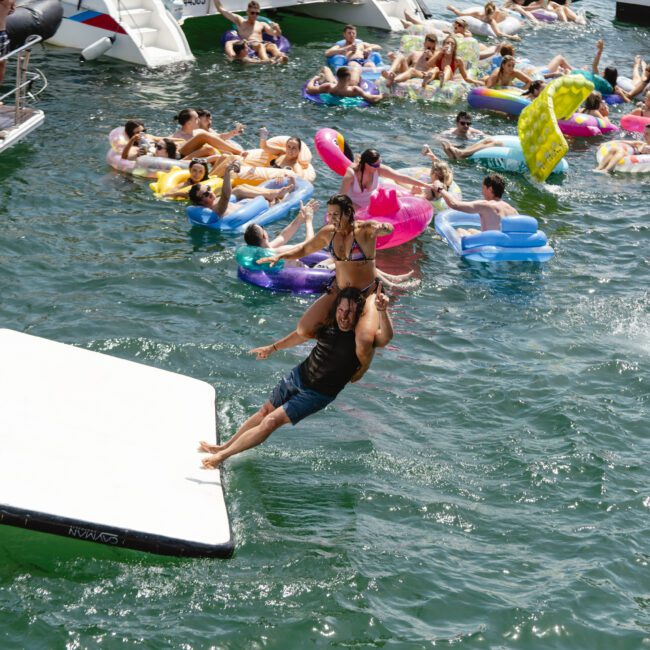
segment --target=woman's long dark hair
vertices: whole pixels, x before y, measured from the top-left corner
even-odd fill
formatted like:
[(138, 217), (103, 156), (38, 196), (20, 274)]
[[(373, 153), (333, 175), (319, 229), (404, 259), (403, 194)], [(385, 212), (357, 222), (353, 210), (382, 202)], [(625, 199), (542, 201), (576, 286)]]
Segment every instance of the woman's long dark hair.
[(194, 158), (190, 161), (189, 170), (193, 165), (197, 164), (202, 166), (204, 170), (203, 176), (200, 182), (207, 180), (209, 176), (209, 170), (207, 161), (203, 158)]
[(380, 159), (380, 154), (377, 150), (373, 149), (367, 149), (361, 154), (359, 166), (360, 175), (359, 186), (362, 191), (365, 189), (362, 184), (363, 180), (363, 176), (366, 164), (373, 164), (377, 163)]
[(334, 205), (339, 207), (342, 215), (348, 218), (350, 225), (354, 225), (355, 215), (355, 210), (353, 202), (347, 195), (341, 194), (336, 194), (331, 196), (326, 205)]

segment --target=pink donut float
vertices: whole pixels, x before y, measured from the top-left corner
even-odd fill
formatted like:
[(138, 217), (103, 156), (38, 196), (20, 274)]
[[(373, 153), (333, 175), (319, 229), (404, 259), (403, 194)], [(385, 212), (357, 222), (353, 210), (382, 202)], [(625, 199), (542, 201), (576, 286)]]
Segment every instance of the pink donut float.
[(609, 134), (618, 131), (620, 128), (607, 119), (597, 118), (593, 116), (580, 113), (575, 113), (567, 120), (558, 120), (559, 127), (563, 134), (570, 136), (581, 137), (589, 137)]
[(650, 124), (650, 117), (644, 117), (637, 115), (633, 115), (629, 114), (623, 116), (620, 121), (621, 127), (627, 131), (633, 132), (637, 132), (642, 133), (647, 125)]
[(368, 208), (358, 211), (354, 217), (360, 220), (374, 220), (391, 223), (394, 227), (394, 231), (388, 235), (382, 236), (377, 239), (377, 249), (385, 249), (397, 246), (416, 238), (426, 230), (433, 216), (433, 206), (425, 199), (407, 195), (398, 194), (395, 188), (379, 187), (371, 196)]
[(344, 153), (346, 149), (345, 141), (343, 135), (331, 128), (322, 128), (315, 134), (314, 141), (316, 150), (320, 157), (327, 166), (338, 175), (343, 176), (353, 161)]

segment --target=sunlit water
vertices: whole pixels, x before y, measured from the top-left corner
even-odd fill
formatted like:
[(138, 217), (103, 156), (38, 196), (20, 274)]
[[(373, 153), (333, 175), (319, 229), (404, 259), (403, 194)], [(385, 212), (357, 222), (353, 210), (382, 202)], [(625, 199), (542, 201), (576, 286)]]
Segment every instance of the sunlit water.
[[(294, 427), (283, 428), (261, 447), (226, 463), (226, 489), (237, 546), (231, 561), (174, 560), (142, 555), (114, 556), (0, 529), (0, 647), (5, 648), (100, 647), (273, 648), (304, 647), (631, 648), (650, 647), (648, 376), (650, 346), (649, 177), (594, 176), (596, 141), (572, 144), (569, 176), (541, 186), (510, 175), (507, 199), (540, 221), (558, 255), (548, 265), (467, 265), (429, 231), (416, 242), (381, 254), (378, 265), (392, 273), (414, 269), (420, 286), (392, 296), (396, 336), (360, 384), (346, 389), (330, 409)], [(254, 147), (256, 130), (265, 123), (273, 134), (296, 133), (310, 143), (318, 126), (338, 127), (357, 151), (374, 144), (393, 167), (421, 164), (420, 145), (447, 127), (459, 109), (394, 101), (367, 111), (315, 107), (300, 100), (299, 87), (322, 64), (322, 50), (339, 36), (340, 26), (287, 19), (285, 30), (298, 44), (288, 66), (244, 69), (230, 65), (203, 43), (194, 66), (151, 72), (107, 59), (80, 66), (77, 53), (49, 48), (33, 55), (51, 82), (41, 106), (48, 116), (42, 129), (0, 158), (0, 325), (191, 375), (217, 387), (221, 434), (227, 436), (263, 401), (279, 375), (308, 354), (307, 345), (256, 363), (246, 351), (288, 333), (308, 304), (305, 298), (265, 293), (236, 279), (233, 238), (188, 228), (181, 204), (155, 201), (143, 180), (117, 174), (104, 164), (108, 131), (137, 115), (157, 134), (173, 132), (173, 115), (186, 105), (210, 107), (220, 129), (240, 120), (250, 127), (242, 142)], [(604, 62), (612, 60), (627, 75), (635, 52), (650, 58), (648, 30), (612, 24), (613, 2), (582, 2), (592, 19), (588, 28), (530, 30), (521, 51), (540, 64), (559, 51), (577, 64), (589, 64), (597, 37), (606, 38)], [(466, 198), (478, 197), (484, 168), (460, 163), (453, 170)], [(323, 199), (338, 188), (338, 179), (317, 160), (316, 196)], [(490, 133), (515, 133), (515, 123), (477, 113), (474, 123)], [(400, 37), (365, 31), (366, 38), (396, 48)]]

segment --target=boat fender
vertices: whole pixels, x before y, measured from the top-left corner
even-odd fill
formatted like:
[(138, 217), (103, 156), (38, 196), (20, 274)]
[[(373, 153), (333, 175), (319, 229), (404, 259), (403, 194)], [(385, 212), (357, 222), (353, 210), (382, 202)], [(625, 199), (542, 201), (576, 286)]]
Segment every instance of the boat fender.
[(85, 48), (80, 52), (80, 61), (89, 61), (97, 59), (108, 51), (114, 43), (116, 39), (116, 35), (114, 34), (109, 37), (106, 36), (99, 39)]

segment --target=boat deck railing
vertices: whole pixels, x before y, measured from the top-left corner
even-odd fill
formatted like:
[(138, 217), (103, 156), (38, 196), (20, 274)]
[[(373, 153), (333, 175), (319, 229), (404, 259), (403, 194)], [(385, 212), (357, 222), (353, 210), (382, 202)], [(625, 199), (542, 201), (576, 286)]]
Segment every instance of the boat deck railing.
[[(23, 45), (0, 57), (0, 62), (16, 58), (16, 82), (14, 88), (0, 96), (0, 105), (13, 98), (14, 103), (12, 107), (13, 119), (12, 125), (2, 125), (3, 128), (19, 126), (32, 115), (32, 110), (27, 107), (27, 99), (32, 99), (47, 87), (47, 80), (40, 71), (28, 71), (30, 52), (31, 48), (43, 39), (37, 35), (30, 35)], [(32, 93), (30, 89), (36, 80), (41, 80), (43, 85), (37, 93)], [(4, 109), (11, 108), (5, 105)]]

